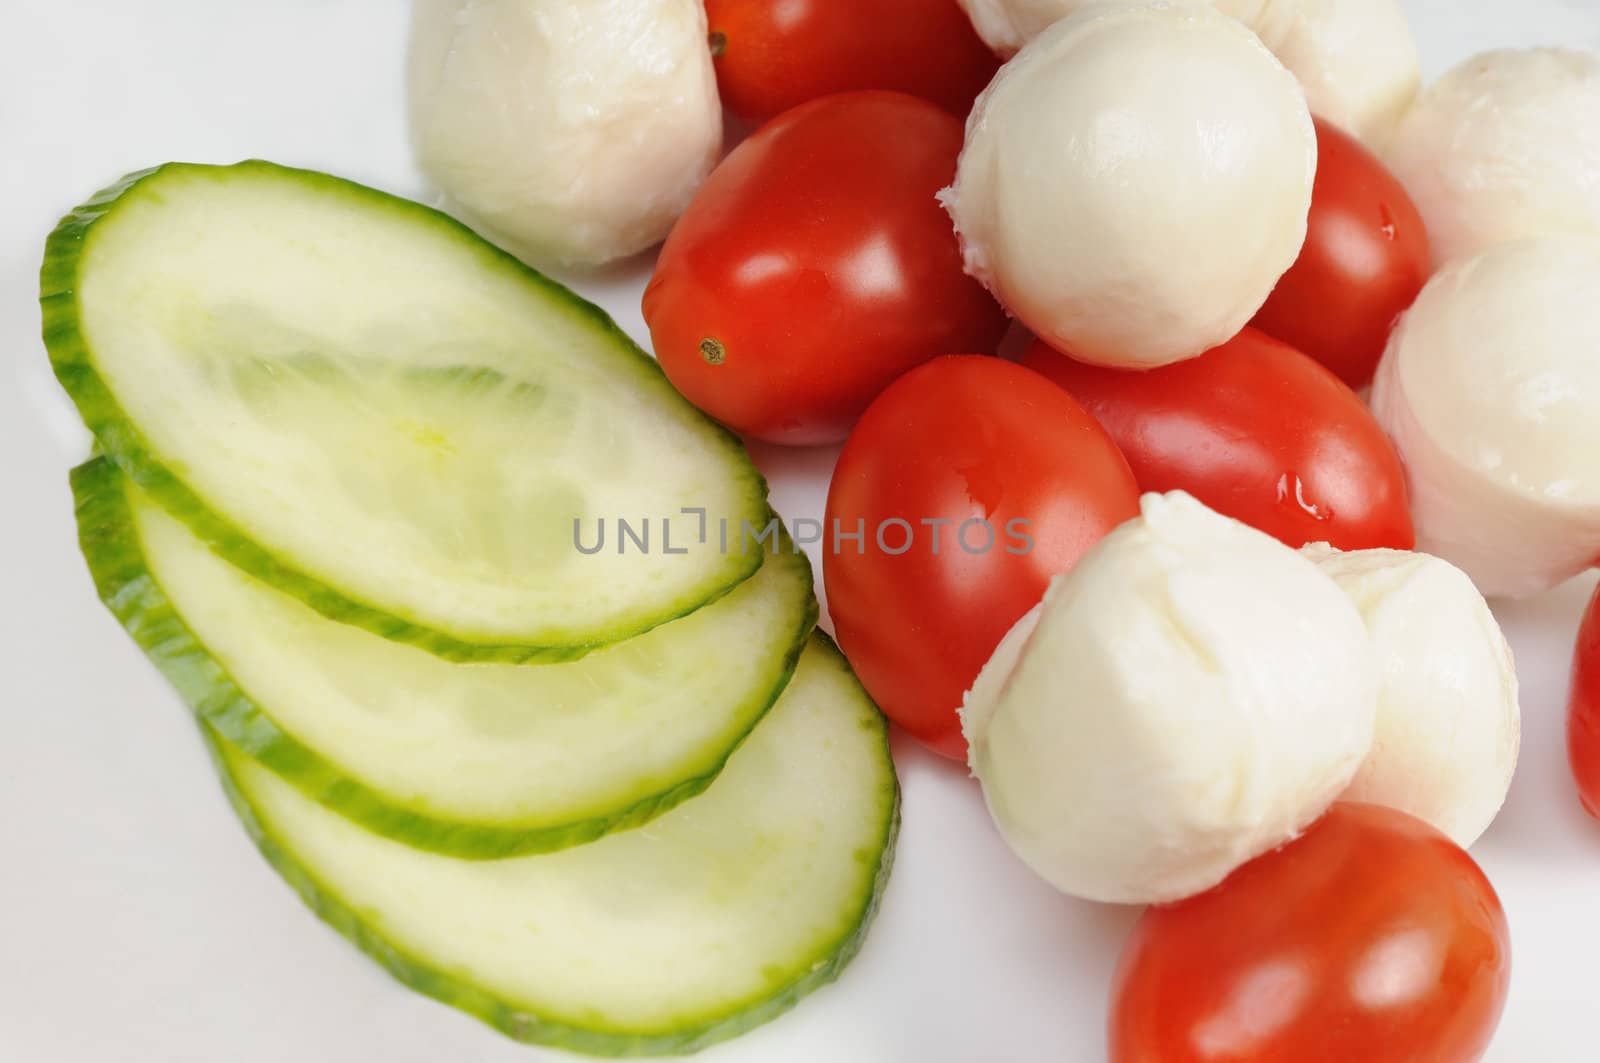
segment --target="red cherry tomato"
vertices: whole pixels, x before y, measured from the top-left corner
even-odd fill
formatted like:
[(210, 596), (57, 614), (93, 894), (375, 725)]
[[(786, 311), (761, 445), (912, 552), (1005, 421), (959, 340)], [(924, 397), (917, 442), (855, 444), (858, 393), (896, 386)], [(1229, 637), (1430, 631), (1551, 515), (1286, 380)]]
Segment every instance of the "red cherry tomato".
[(1431, 274), (1431, 253), (1423, 219), (1399, 181), (1354, 138), (1318, 118), (1315, 123), (1319, 153), (1306, 242), (1298, 260), (1283, 277), (1252, 324), (1323, 363), (1354, 389), (1369, 385), (1396, 318), (1410, 306)]
[(963, 119), (998, 67), (999, 59), (984, 45), (956, 0), (707, 0), (706, 7), (720, 94), (725, 107), (748, 122), (762, 122), (798, 104), (836, 92), (866, 89), (890, 89), (926, 98)]
[(714, 171), (668, 236), (642, 305), (659, 360), (674, 385), (697, 406), (739, 432), (775, 443), (812, 444), (839, 441), (877, 393), (912, 366), (954, 351), (993, 353), (1007, 325), (1003, 312), (983, 288), (964, 273), (956, 236), (934, 194), (952, 179), (963, 138), (962, 123), (926, 101), (897, 93), (859, 92), (831, 96), (794, 108), (745, 141)]
[(1577, 636), (1571, 680), (1568, 720), (1568, 748), (1570, 764), (1578, 787), (1583, 807), (1593, 816), (1600, 819), (1600, 589), (1598, 587), (1587, 608)]
[(1504, 1007), (1510, 972), (1510, 939), (1504, 913), (1492, 886), (1468, 854), (1428, 825), (1402, 812), (1371, 805), (1338, 803), (1299, 839), (1244, 866), (1212, 891), (1170, 906), (1152, 908), (1143, 915), (1126, 946), (1114, 986), (1109, 1028), (1111, 1063), (1468, 1063), (1485, 1051)]
[[(1137, 511), (1138, 492), (1131, 470), (1103, 429), (1075, 401), (1038, 375), (1008, 362), (986, 357), (954, 356), (934, 360), (897, 380), (867, 409), (841, 453), (828, 493), (823, 549), (825, 586), (838, 641), (868, 691), (892, 720), (934, 751), (963, 761), (967, 753), (957, 714), (962, 697), (1002, 637), (1042, 596), (1052, 576), (1069, 569), (1090, 546)], [(859, 530), (865, 533), (860, 541), (838, 539)]]
[(1075, 362), (1037, 341), (1024, 354), (1023, 364), (1044, 374), (1073, 395), (1101, 421), (1127, 457), (1144, 491), (1184, 490), (1216, 510), (1266, 532), (1293, 547), (1322, 540), (1345, 550), (1384, 547), (1409, 550), (1414, 544), (1403, 469), (1394, 447), (1360, 399), (1332, 374), (1299, 352), (1247, 327), (1239, 336), (1199, 357), (1144, 372), (1105, 369)]

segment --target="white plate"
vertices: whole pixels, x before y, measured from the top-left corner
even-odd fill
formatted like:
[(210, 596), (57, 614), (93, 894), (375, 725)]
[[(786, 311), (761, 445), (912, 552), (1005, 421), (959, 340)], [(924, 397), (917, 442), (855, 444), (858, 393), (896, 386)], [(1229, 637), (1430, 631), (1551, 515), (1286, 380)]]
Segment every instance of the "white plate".
[[(0, 31), (0, 330), (7, 372), (0, 384), (0, 591), (0, 1059), (42, 1063), (499, 1063), (560, 1056), (517, 1045), (471, 1019), (406, 991), (313, 917), (257, 856), (225, 806), (184, 709), (96, 600), (76, 550), (65, 470), (86, 452), (83, 433), (50, 376), (38, 335), (36, 274), (42, 241), (58, 215), (126, 171), (169, 159), (226, 162), (253, 155), (323, 169), (412, 196), (421, 191), (406, 150), (401, 95), (403, 0), (141, 0), (6, 0)], [(864, 952), (839, 981), (772, 1024), (700, 1057), (718, 1063), (1021, 1063), (1100, 1060), (1108, 977), (1134, 913), (1063, 900), (1031, 877), (994, 836), (975, 788), (962, 772), (900, 741), (896, 747), (905, 790), (904, 826), (893, 884)], [(1594, 1059), (1595, 957), (1600, 956), (1600, 827), (1580, 814), (1564, 764), (1562, 711), (1573, 628), (1593, 580), (1499, 611), (1517, 652), (1526, 719), (1522, 766), (1506, 812), (1475, 851), (1506, 901), (1516, 955), (1511, 1001), (1490, 1059), (1507, 1063), (1578, 1063)], [(1600, 47), (1600, 6), (1590, 0), (1408, 0), (1430, 76), (1481, 47), (1543, 43)], [(759, 452), (786, 514), (819, 516), (831, 452)], [(646, 264), (582, 286), (639, 339), (646, 339), (637, 304)]]

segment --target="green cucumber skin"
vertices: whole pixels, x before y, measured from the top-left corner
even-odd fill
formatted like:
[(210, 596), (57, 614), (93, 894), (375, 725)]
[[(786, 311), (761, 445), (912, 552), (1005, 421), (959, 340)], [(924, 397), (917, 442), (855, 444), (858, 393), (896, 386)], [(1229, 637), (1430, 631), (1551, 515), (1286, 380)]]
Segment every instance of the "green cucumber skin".
[(122, 473), (106, 457), (97, 457), (71, 471), (71, 481), (81, 548), (101, 600), (207, 727), (313, 799), (379, 835), (422, 849), (465, 859), (491, 859), (558, 850), (591, 841), (608, 833), (641, 825), (705, 790), (778, 699), (792, 677), (818, 616), (814, 595), (800, 617), (790, 647), (769, 689), (763, 692), (748, 725), (707, 769), (660, 792), (644, 795), (605, 814), (565, 823), (520, 826), (443, 820), (401, 805), (344, 774), (337, 766), (278, 727), (233, 680), (186, 625), (148, 568), (127, 503)]
[[(573, 1025), (541, 1018), (435, 968), (392, 945), (298, 863), (255, 810), (229, 773), (218, 744), (222, 739), (202, 726), (221, 784), (236, 813), (263, 856), (317, 916), (385, 968), (396, 979), (416, 991), (477, 1018), (515, 1040), (608, 1057), (687, 1054), (742, 1034), (783, 1014), (812, 992), (836, 979), (861, 948), (881, 903), (891, 872), (900, 823), (901, 792), (893, 771), (890, 775), (892, 793), (883, 827), (881, 850), (871, 888), (849, 929), (831, 945), (826, 956), (777, 992), (698, 1026), (661, 1034), (642, 1035)], [(875, 724), (886, 760), (891, 760), (886, 722), (879, 716)], [(832, 640), (819, 630), (812, 635), (833, 654), (840, 654)]]
[[(127, 416), (97, 370), (82, 331), (76, 284), (82, 252), (96, 224), (113, 210), (117, 201), (148, 179), (168, 172), (188, 170), (221, 174), (232, 171), (260, 170), (284, 175), (405, 214), (411, 219), (437, 226), (489, 250), (554, 299), (562, 301), (638, 358), (641, 372), (675, 395), (661, 368), (603, 310), (488, 243), (462, 223), (432, 208), (327, 174), (252, 159), (226, 167), (173, 162), (131, 173), (65, 215), (47, 239), (40, 274), (42, 333), (55, 376), (102, 450), (139, 486), (219, 554), (245, 572), (298, 599), (325, 616), (458, 662), (549, 663), (568, 661), (686, 615), (722, 597), (757, 570), (761, 561), (758, 551), (747, 554), (729, 582), (632, 624), (605, 632), (605, 637), (558, 644), (535, 645), (465, 639), (361, 602), (329, 584), (287, 565), (254, 542), (246, 531), (213, 510), (156, 456), (143, 434)], [(747, 458), (752, 513), (771, 515), (766, 506), (767, 483)], [(737, 435), (699, 414), (721, 444), (743, 450)]]

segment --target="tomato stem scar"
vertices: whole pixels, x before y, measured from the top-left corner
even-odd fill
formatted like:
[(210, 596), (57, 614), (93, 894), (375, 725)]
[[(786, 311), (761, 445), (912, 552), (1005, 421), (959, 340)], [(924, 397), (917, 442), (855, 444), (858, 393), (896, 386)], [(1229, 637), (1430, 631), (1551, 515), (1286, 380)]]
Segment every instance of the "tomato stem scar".
[(699, 344), (700, 353), (708, 364), (719, 365), (726, 360), (726, 351), (724, 345), (715, 338), (708, 337), (701, 340)]

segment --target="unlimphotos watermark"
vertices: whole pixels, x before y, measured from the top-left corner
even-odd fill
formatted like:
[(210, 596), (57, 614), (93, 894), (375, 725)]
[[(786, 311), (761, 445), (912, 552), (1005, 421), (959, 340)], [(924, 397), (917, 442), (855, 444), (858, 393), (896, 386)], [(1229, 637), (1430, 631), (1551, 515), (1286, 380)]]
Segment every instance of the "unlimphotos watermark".
[[(802, 517), (786, 522), (775, 516), (759, 527), (742, 518), (735, 523), (724, 517), (712, 522), (705, 507), (684, 507), (678, 517), (697, 517), (697, 528), (687, 537), (702, 546), (711, 543), (714, 531), (717, 549), (722, 553), (779, 549), (785, 530), (795, 552), (813, 543), (836, 555), (853, 546), (857, 554), (866, 554), (869, 544), (888, 556), (905, 554), (921, 543), (935, 556), (949, 549), (980, 556), (998, 548), (1011, 555), (1028, 555), (1034, 547), (1028, 518), (1010, 518), (999, 526), (985, 518), (973, 517), (959, 522), (949, 518), (919, 517), (889, 517), (870, 528), (863, 517), (850, 526), (836, 518), (829, 529), (822, 520)], [(596, 518), (588, 535), (582, 518), (573, 518), (573, 546), (581, 555), (597, 555), (609, 548), (617, 554), (689, 554), (688, 542), (673, 543), (674, 528), (682, 519), (661, 517), (625, 518)]]

